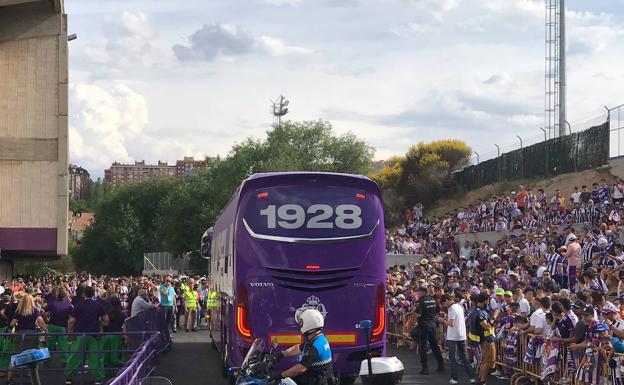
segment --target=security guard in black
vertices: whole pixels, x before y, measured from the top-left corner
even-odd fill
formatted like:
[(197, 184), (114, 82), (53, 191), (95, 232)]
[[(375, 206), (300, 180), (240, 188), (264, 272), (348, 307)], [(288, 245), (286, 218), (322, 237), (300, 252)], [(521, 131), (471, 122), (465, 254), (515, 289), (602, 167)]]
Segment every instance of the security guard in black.
[(427, 287), (420, 287), (421, 296), (417, 303), (415, 312), (418, 318), (418, 322), (419, 348), (422, 367), (420, 374), (424, 375), (429, 374), (427, 359), (427, 344), (429, 345), (438, 363), (437, 371), (440, 372), (444, 370), (444, 364), (441, 352), (437, 342), (437, 335), (436, 316), (440, 313), (440, 308), (435, 299), (427, 293)]

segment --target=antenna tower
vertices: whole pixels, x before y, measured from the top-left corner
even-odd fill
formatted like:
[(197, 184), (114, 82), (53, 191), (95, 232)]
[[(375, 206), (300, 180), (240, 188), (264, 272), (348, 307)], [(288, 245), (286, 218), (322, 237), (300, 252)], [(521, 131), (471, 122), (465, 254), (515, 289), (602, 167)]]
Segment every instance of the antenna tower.
[(271, 114), (273, 115), (274, 121), (273, 120), (274, 125), (281, 125), (281, 118), (286, 115), (290, 110), (286, 107), (289, 105), (289, 101), (283, 95), (279, 95), (281, 96), (275, 101), (271, 100)]

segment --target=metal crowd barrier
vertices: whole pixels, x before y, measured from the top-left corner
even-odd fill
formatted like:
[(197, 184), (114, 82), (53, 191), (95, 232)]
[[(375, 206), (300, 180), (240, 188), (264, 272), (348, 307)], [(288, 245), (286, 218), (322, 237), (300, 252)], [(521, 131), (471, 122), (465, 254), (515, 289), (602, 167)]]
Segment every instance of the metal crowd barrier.
[[(395, 347), (415, 345), (415, 349), (419, 350), (418, 341), (413, 340), (411, 333), (417, 324), (413, 315), (403, 309), (393, 309), (386, 312), (387, 329), (386, 334), (388, 338), (388, 342), (397, 345)], [(438, 323), (437, 334), (437, 341), (444, 357), (448, 359), (448, 353), (446, 339), (446, 326), (440, 326)]]
[[(33, 348), (44, 347), (53, 339), (68, 339), (68, 350), (57, 350), (55, 346), (48, 346), (52, 355), (52, 360), (40, 365), (39, 371), (44, 385), (62, 383), (68, 370), (75, 372), (72, 376), (75, 384), (80, 385), (91, 383), (90, 375), (97, 371), (101, 371), (105, 378), (110, 378), (124, 372), (128, 367), (136, 366), (135, 359), (140, 358), (137, 354), (140, 350), (150, 347), (153, 352), (154, 341), (158, 341), (159, 337), (157, 332), (97, 333), (42, 333), (32, 332), (0, 333), (0, 370), (5, 371), (10, 369), (12, 373), (12, 385), (31, 384), (27, 368), (9, 368), (10, 357), (27, 349)], [(137, 350), (132, 349), (122, 344), (120, 348), (106, 348), (105, 343), (105, 338), (119, 336), (123, 338), (133, 338), (137, 341), (143, 341)], [(96, 348), (89, 350), (87, 338), (95, 338)], [(88, 365), (94, 355), (99, 363), (99, 367), (89, 367)], [(67, 367), (70, 361), (76, 363), (71, 370)], [(125, 385), (139, 385), (139, 381), (132, 383), (121, 383)]]
[[(166, 323), (165, 312), (162, 308), (158, 308), (154, 307), (143, 311), (132, 317), (125, 319), (125, 326), (127, 332), (158, 332), (158, 338), (154, 346), (158, 354), (159, 353), (170, 348), (171, 344), (171, 337), (169, 327)], [(127, 344), (131, 349), (136, 350), (145, 341), (136, 334), (130, 334), (127, 340)]]
[[(510, 379), (510, 385), (538, 384), (565, 385), (624, 385), (624, 353), (613, 353), (611, 359), (616, 364), (613, 368), (604, 357), (598, 357), (598, 361), (587, 368), (588, 374), (583, 378), (578, 375), (579, 367), (583, 365), (588, 366), (586, 351), (576, 352), (569, 352), (569, 345), (563, 343), (551, 344), (543, 340), (543, 336), (529, 335), (518, 335), (515, 356), (506, 351), (506, 333), (502, 333), (500, 338), (495, 341), (496, 347), (496, 356), (495, 365), (503, 374)], [(394, 344), (398, 347), (410, 342), (414, 342), (410, 334), (412, 325), (409, 319), (410, 315), (401, 309), (390, 309), (387, 314), (387, 329), (388, 343)], [(446, 327), (441, 325), (438, 329), (438, 343), (445, 359), (448, 359), (448, 351), (446, 347)], [(530, 343), (537, 344), (533, 346), (535, 354), (532, 360), (525, 360)], [(556, 355), (549, 355), (557, 347)], [(543, 354), (548, 354), (545, 359)], [(544, 370), (550, 368), (548, 372)]]
[(156, 366), (157, 352), (156, 348), (161, 337), (157, 334), (152, 335), (146, 342), (142, 344), (140, 348), (136, 350), (132, 357), (127, 362), (114, 379), (110, 380), (106, 385), (141, 385), (141, 382), (152, 373)]
[[(11, 355), (19, 353), (29, 348), (47, 346), (52, 339), (69, 339), (68, 350), (55, 350), (56, 346), (49, 346), (53, 359), (40, 366), (39, 370), (44, 385), (48, 385), (63, 383), (69, 360), (73, 360), (73, 384), (80, 385), (92, 383), (90, 377), (100, 369), (110, 385), (137, 385), (155, 369), (159, 353), (171, 347), (171, 340), (168, 326), (165, 321), (164, 311), (155, 308), (144, 311), (133, 317), (128, 318), (125, 323), (125, 331), (120, 333), (42, 333), (34, 332), (0, 333), (0, 371), (7, 370)], [(31, 384), (27, 369), (12, 369), (13, 375), (12, 384)], [(121, 336), (117, 343), (122, 345), (119, 349), (108, 346), (107, 337)], [(90, 336), (96, 339), (96, 347), (89, 350), (87, 340)], [(99, 366), (89, 367), (90, 361), (95, 356), (99, 362)]]

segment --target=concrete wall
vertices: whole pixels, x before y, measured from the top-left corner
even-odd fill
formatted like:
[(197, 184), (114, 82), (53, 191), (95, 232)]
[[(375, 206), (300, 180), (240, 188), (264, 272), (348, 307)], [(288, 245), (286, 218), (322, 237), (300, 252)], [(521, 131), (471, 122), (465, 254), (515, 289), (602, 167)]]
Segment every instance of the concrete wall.
[[(506, 236), (509, 237), (512, 235), (519, 235), (527, 232), (523, 230), (507, 231), (498, 231), (486, 232), (472, 233), (460, 234), (455, 236), (455, 241), (459, 248), (467, 241), (472, 243), (476, 241), (477, 242), (481, 243), (486, 240), (491, 244), (489, 245), (495, 245), (497, 241), (501, 239)], [(581, 234), (583, 227), (581, 224), (575, 224), (571, 226), (575, 229), (575, 234)], [(557, 231), (560, 233), (564, 231), (565, 226), (557, 226), (559, 230)]]
[(62, 255), (67, 253), (68, 167), (68, 76), (67, 25), (61, 0), (0, 0), (0, 247), (3, 255)]
[(423, 255), (415, 254), (386, 254), (386, 267), (388, 268), (395, 265), (407, 265), (411, 262), (419, 262), (423, 257)]

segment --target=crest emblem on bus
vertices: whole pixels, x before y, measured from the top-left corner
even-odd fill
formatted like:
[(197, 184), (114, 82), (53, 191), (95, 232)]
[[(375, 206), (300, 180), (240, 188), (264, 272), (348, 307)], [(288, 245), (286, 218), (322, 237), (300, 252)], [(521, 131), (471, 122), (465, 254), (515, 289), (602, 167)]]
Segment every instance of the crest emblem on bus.
[(307, 298), (305, 303), (299, 308), (299, 310), (308, 309), (314, 309), (320, 312), (323, 316), (325, 318), (328, 312), (327, 311), (324, 304), (320, 302), (322, 301), (317, 297), (315, 296), (311, 296)]

